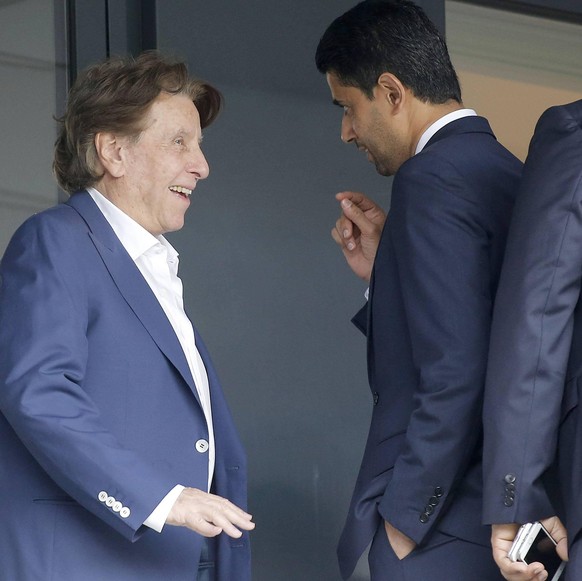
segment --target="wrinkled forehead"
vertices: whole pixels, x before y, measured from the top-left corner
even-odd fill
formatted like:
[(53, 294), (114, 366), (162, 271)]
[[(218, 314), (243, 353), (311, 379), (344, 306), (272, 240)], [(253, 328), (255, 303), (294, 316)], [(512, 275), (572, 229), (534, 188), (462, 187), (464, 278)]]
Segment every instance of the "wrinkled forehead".
[(170, 95), (172, 94), (162, 93), (152, 102), (145, 114), (143, 119), (142, 132), (154, 132), (152, 131), (167, 133), (178, 132), (201, 134), (200, 116), (197, 107), (188, 95), (184, 94)]

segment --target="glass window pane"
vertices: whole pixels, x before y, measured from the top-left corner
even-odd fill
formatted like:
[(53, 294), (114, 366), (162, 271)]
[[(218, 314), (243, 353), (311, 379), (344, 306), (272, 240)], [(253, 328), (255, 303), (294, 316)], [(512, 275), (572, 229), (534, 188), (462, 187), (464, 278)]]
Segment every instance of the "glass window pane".
[(54, 16), (54, 3), (46, 0), (0, 0), (0, 109), (3, 113), (0, 117), (0, 228), (0, 256), (15, 229), (31, 214), (55, 204), (58, 199), (58, 190), (51, 173), (52, 153), (56, 132), (54, 117), (56, 109), (56, 78)]

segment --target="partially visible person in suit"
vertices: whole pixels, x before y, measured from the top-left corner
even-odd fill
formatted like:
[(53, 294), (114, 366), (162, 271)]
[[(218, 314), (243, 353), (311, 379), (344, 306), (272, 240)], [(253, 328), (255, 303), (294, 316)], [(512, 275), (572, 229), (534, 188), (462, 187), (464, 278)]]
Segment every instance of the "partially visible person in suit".
[(114, 58), (89, 68), (72, 87), (55, 148), (54, 169), (60, 186), (72, 196), (64, 203), (30, 218), (14, 235), (2, 260), (0, 270), (0, 579), (24, 581), (52, 579), (63, 581), (250, 580), (250, 553), (248, 531), (255, 527), (246, 508), (246, 459), (208, 353), (184, 309), (177, 252), (162, 235), (181, 228), (194, 189), (210, 172), (201, 148), (202, 130), (214, 120), (221, 107), (221, 94), (209, 84), (188, 77), (186, 65), (150, 51), (135, 58)]
[(369, 301), (353, 320), (367, 336), (369, 381), (374, 405), (367, 445), (337, 553), (343, 578), (349, 578), (361, 554), (371, 542), (368, 558), (372, 580), (455, 580), (490, 581), (501, 577), (489, 550), (490, 529), (482, 525), (481, 411), (492, 309), (514, 198), (523, 164), (497, 142), (487, 121), (463, 106), (459, 84), (443, 39), (423, 11), (410, 1), (365, 1), (333, 21), (317, 47), (316, 65), (326, 75), (334, 103), (343, 109), (341, 139), (364, 152), (380, 174), (393, 177), (391, 209), (387, 217), (381, 208), (359, 192), (338, 193), (342, 214), (332, 234), (354, 272), (369, 282)]
[(565, 577), (569, 581), (582, 579), (582, 364), (582, 310), (580, 304), (582, 277), (582, 100), (565, 105), (552, 107), (540, 117), (531, 142), (513, 215), (494, 313), (484, 406), (484, 522), (492, 524), (492, 542), (494, 556), (506, 578), (516, 581), (547, 578), (539, 562), (527, 566), (509, 561), (507, 554), (520, 523), (542, 520), (558, 543), (558, 550), (563, 559), (570, 555)]

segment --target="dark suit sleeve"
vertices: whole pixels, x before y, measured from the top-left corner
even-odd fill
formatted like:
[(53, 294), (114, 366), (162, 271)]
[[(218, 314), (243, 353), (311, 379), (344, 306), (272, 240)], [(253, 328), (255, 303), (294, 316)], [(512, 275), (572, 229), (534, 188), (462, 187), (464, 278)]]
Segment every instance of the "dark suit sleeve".
[[(91, 269), (91, 263), (79, 264), (67, 260), (78, 241), (62, 223), (55, 224), (40, 217), (32, 219), (16, 233), (2, 261), (0, 303), (0, 409), (24, 444), (54, 481), (69, 495), (127, 538), (134, 540), (145, 529), (140, 525), (175, 483), (156, 472), (145, 460), (126, 448), (109, 430), (103, 414), (83, 385), (87, 367), (88, 335), (91, 325), (84, 269)], [(110, 495), (124, 492), (124, 506), (130, 508), (130, 515), (109, 509), (97, 496), (105, 482)]]
[(540, 118), (530, 148), (512, 220), (493, 320), (484, 409), (484, 519), (486, 523), (526, 522), (555, 514), (541, 477), (551, 464), (555, 453), (561, 406), (567, 379), (567, 366), (571, 343), (574, 311), (579, 298), (582, 264), (582, 109), (581, 100), (574, 109), (562, 107), (551, 108)]
[[(389, 222), (397, 262), (414, 361), (419, 374), (419, 380), (414, 397), (414, 407), (407, 430), (405, 446), (393, 469), (393, 476), (378, 509), (384, 518), (418, 543), (429, 533), (465, 471), (479, 437), (483, 387), (492, 307), (488, 232), (486, 225), (491, 218), (484, 207), (463, 197), (467, 184), (447, 160), (439, 159), (439, 172), (430, 171), (434, 166), (418, 160), (407, 169), (404, 165), (395, 180)], [(424, 511), (431, 511), (428, 519), (421, 517)]]

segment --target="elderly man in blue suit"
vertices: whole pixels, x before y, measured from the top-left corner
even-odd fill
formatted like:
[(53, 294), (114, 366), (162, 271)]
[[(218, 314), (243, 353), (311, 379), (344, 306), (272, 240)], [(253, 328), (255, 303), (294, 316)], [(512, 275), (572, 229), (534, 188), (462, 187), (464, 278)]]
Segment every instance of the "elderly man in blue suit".
[(484, 409), (484, 475), (485, 479), (484, 514), (485, 522), (493, 524), (492, 540), (494, 556), (506, 578), (518, 581), (547, 579), (547, 573), (541, 563), (512, 563), (507, 556), (519, 524), (541, 520), (558, 544), (558, 552), (562, 558), (570, 557), (564, 578), (568, 581), (582, 580), (582, 407), (580, 403), (582, 368), (582, 312), (580, 298), (582, 283), (582, 99), (569, 104), (551, 107), (540, 117), (531, 142), (513, 216), (493, 320)]
[(249, 532), (254, 526), (246, 507), (246, 473), (245, 456), (207, 351), (184, 311), (177, 253), (162, 234), (180, 229), (196, 183), (208, 175), (208, 166), (200, 147), (202, 129), (213, 121), (221, 106), (221, 95), (210, 85), (190, 78), (183, 63), (169, 61), (154, 51), (133, 59), (112, 59), (90, 68), (73, 86), (55, 149), (54, 169), (61, 187), (72, 195), (68, 202), (30, 218), (15, 234), (1, 263), (0, 316), (0, 579), (23, 581), (54, 580), (250, 580)]
[(374, 407), (365, 451), (338, 551), (343, 578), (349, 578), (358, 559), (370, 542), (369, 563), (373, 581), (436, 580), (490, 581), (501, 578), (489, 551), (489, 529), (481, 524), (481, 411), (492, 307), (513, 203), (522, 164), (497, 142), (487, 121), (462, 105), (459, 84), (442, 38), (421, 9), (409, 1), (378, 2), (364, 1), (332, 23), (321, 40), (315, 57), (319, 71), (326, 74), (334, 102), (343, 108), (341, 139), (359, 147), (382, 175), (394, 175), (391, 208), (387, 220), (382, 210), (362, 194), (347, 192), (338, 194), (343, 214), (332, 233), (354, 271), (369, 282), (369, 301), (353, 321), (366, 333), (368, 344), (368, 372)]

